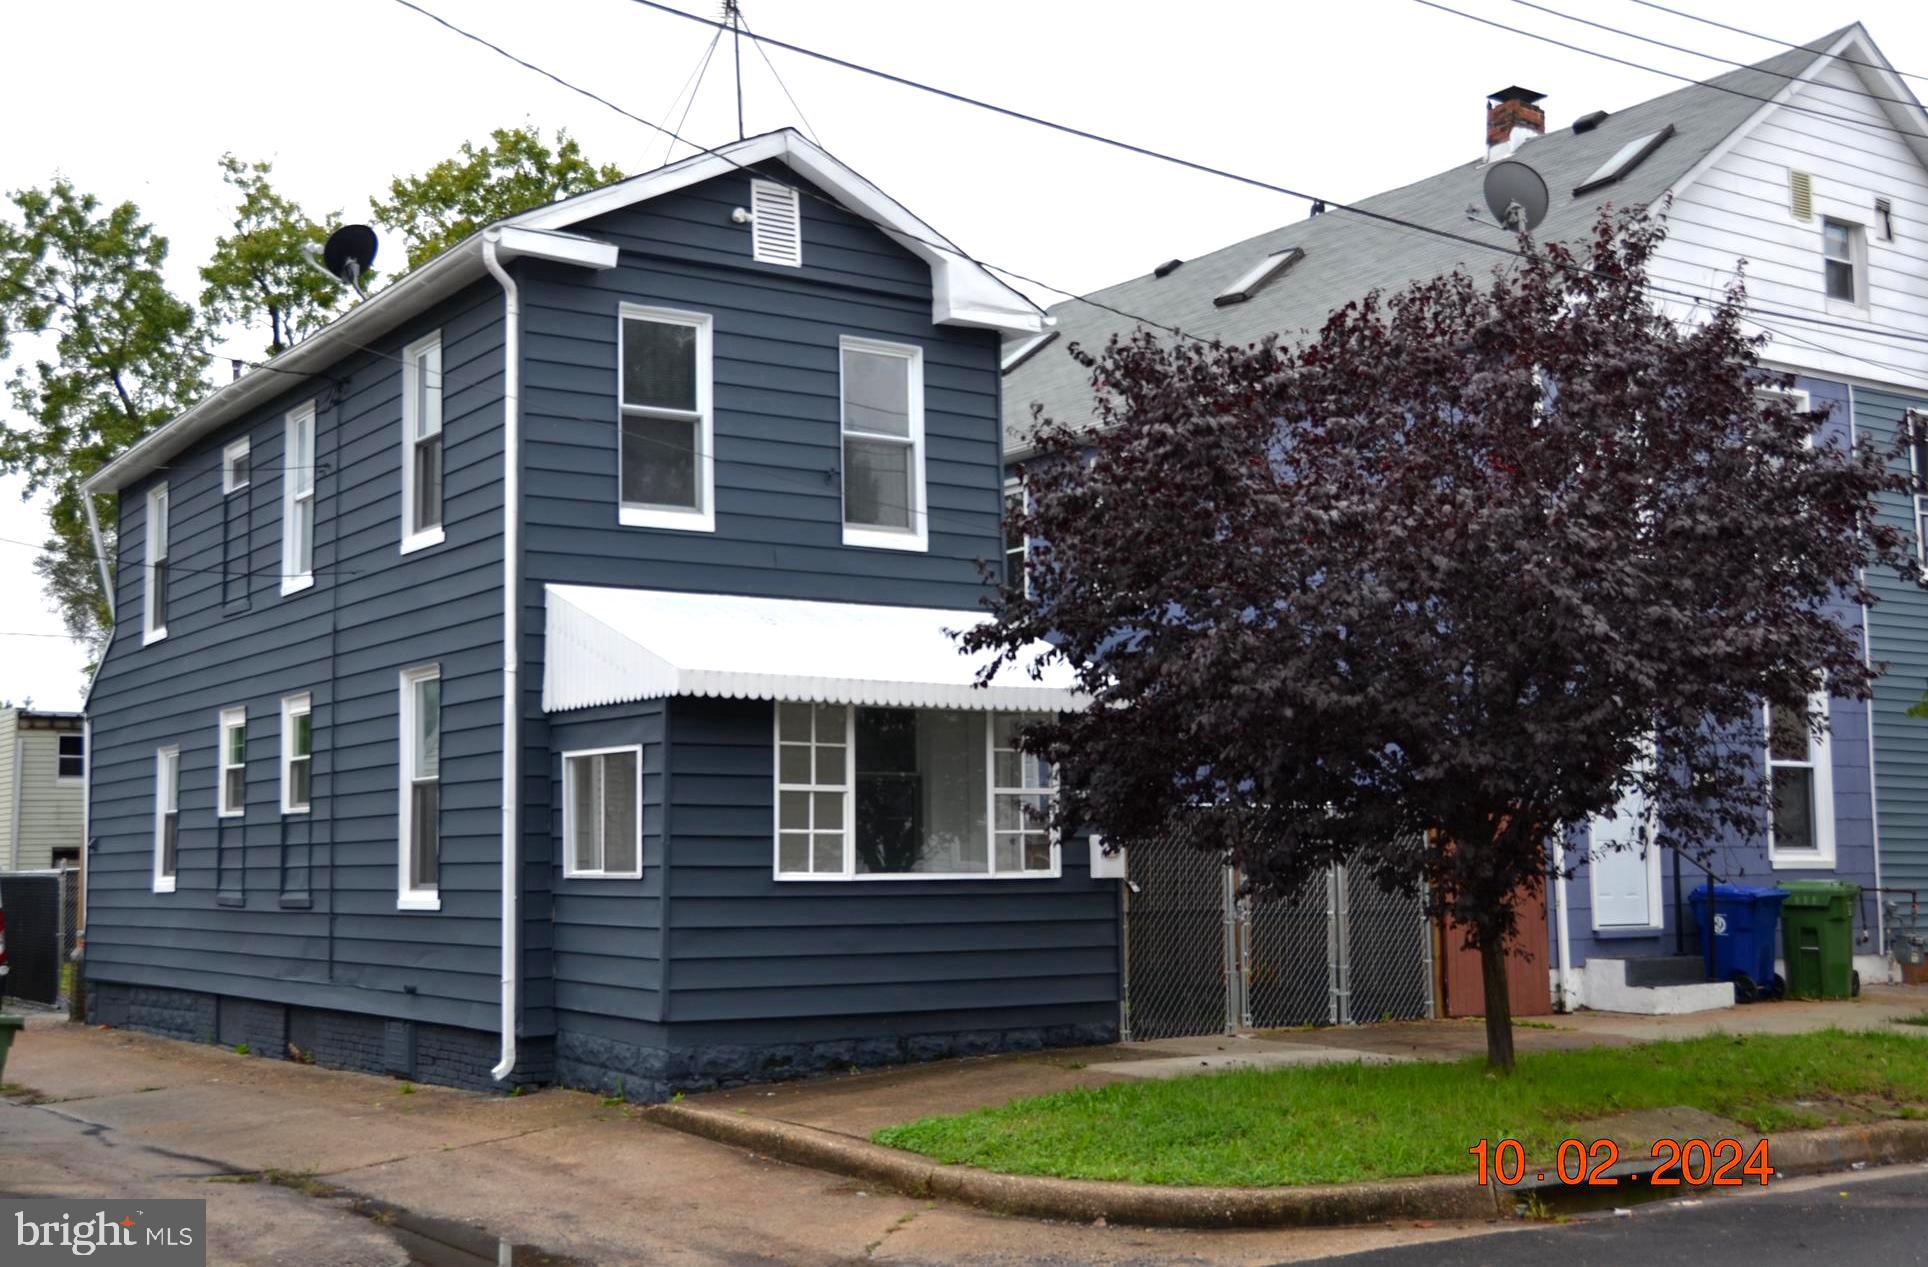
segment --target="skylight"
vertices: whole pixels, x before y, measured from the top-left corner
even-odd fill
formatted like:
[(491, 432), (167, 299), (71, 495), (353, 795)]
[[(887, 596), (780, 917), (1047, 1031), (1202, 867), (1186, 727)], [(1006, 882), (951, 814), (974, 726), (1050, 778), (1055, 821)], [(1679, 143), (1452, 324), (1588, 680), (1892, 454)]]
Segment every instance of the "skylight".
[(1221, 307), (1246, 301), (1303, 257), (1305, 251), (1298, 247), (1290, 247), (1268, 255), (1214, 298), (1214, 304)]
[(1631, 172), (1674, 133), (1674, 125), (1668, 124), (1660, 130), (1646, 134), (1626, 143), (1574, 190), (1575, 195), (1583, 194), (1618, 181)]

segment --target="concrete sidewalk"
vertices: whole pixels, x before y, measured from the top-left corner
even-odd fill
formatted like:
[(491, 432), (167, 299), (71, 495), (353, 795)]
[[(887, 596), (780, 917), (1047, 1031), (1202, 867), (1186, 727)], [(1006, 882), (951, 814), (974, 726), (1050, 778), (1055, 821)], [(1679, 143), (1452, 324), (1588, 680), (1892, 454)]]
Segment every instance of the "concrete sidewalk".
[[(851, 1262), (1036, 1264), (1279, 1263), (1483, 1232), (1509, 1224), (1416, 1222), (1366, 1229), (1196, 1231), (1042, 1222), (911, 1197), (662, 1128), (644, 1111), (573, 1092), (547, 1091), (516, 1098), (479, 1095), (235, 1054), (224, 1049), (68, 1024), (51, 1018), (33, 1020), (13, 1048), (6, 1071), (13, 1103), (0, 1102), (0, 1195), (195, 1197), (208, 1200), (211, 1262), (225, 1264), (327, 1263), (332, 1267), (399, 1267), (408, 1262), (495, 1263), (500, 1245), (536, 1247), (516, 1262), (845, 1264)], [(486, 1251), (410, 1258), (408, 1246), (423, 1225), (466, 1233)], [(347, 1202), (303, 1195), (327, 1184), (393, 1205), (400, 1217), (383, 1220), (356, 1215)], [(235, 1180), (278, 1168), (288, 1186)], [(1025, 1069), (1002, 1076), (1015, 1091), (1030, 1088)], [(1045, 1065), (1067, 1079), (1084, 1071)], [(995, 1078), (976, 1084), (993, 1095)]]
[[(1133, 1079), (1173, 1077), (1239, 1067), (1266, 1067), (1326, 1063), (1464, 1059), (1485, 1054), (1484, 1024), (1476, 1018), (1221, 1035), (962, 1059), (797, 1082), (750, 1086), (689, 1097), (690, 1106), (749, 1114), (865, 1139), (882, 1127), (928, 1116), (958, 1113), (1027, 1097)], [(1786, 1001), (1683, 1016), (1652, 1017), (1590, 1012), (1531, 1019), (1514, 1031), (1520, 1053), (1630, 1044), (1722, 1032), (1739, 1034), (1796, 1033), (1832, 1028), (1892, 1030), (1928, 1038), (1928, 1029), (1894, 1025), (1895, 1019), (1928, 1011), (1928, 986), (1872, 986), (1859, 999), (1833, 1002)]]

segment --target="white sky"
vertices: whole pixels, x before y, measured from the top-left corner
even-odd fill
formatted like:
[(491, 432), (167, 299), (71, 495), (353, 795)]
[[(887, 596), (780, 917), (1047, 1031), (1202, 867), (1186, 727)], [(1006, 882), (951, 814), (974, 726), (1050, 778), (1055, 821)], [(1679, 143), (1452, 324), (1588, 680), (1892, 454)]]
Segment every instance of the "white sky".
[[(1677, 87), (1679, 82), (1468, 22), (1406, 1), (1159, 3), (1139, 0), (743, 0), (748, 21), (759, 32), (1151, 147), (1344, 201), (1409, 182), (1482, 153), (1484, 93), (1515, 82), (1546, 93), (1551, 127), (1597, 108), (1617, 109)], [(0, 189), (10, 191), (64, 174), (108, 203), (131, 198), (173, 243), (169, 279), (183, 296), (198, 295), (197, 268), (232, 214), (215, 162), (224, 151), (275, 162), (275, 182), (315, 215), (337, 208), (365, 220), (367, 195), (503, 125), (567, 126), (593, 158), (641, 171), (660, 163), (666, 139), (386, 0), (291, 6), (219, 0), (160, 6), (144, 0), (69, 0), (7, 8), (9, 70), (0, 83)], [(774, 50), (769, 53), (822, 144), (978, 257), (1074, 291), (1102, 286), (1304, 216), (1304, 203), (1083, 142)], [(661, 121), (710, 40), (710, 29), (620, 0), (421, 0), (422, 5), (641, 116)], [(0, 540), (0, 697), (77, 708), (83, 658), (61, 633), (30, 568), (34, 550)], [(1672, 0), (1668, 3), (1769, 35), (1804, 41), (1859, 18), (1898, 69), (1928, 75), (1928, 23), (1917, 0), (1865, 0), (1855, 9), (1821, 11), (1793, 0)], [(1721, 57), (1758, 61), (1777, 47), (1618, 0), (1546, 0), (1550, 6)], [(1723, 65), (1595, 31), (1501, 0), (1451, 0), (1454, 7), (1684, 75), (1711, 76)], [(736, 135), (728, 40), (718, 49), (683, 134), (712, 145)], [(745, 119), (751, 133), (798, 122), (763, 59), (744, 43)], [(43, 514), (0, 479), (0, 539), (41, 541)], [(715, 15), (715, 0), (672, 0), (687, 10)], [(232, 350), (258, 356), (257, 339)]]

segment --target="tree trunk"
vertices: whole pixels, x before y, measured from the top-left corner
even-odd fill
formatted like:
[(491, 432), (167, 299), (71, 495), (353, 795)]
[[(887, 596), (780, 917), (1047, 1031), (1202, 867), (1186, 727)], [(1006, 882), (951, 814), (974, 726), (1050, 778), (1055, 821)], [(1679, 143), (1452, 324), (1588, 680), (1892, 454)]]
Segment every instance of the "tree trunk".
[(1507, 974), (1507, 946), (1501, 934), (1480, 932), (1479, 938), (1484, 1004), (1488, 1069), (1510, 1075), (1515, 1065), (1509, 985)]

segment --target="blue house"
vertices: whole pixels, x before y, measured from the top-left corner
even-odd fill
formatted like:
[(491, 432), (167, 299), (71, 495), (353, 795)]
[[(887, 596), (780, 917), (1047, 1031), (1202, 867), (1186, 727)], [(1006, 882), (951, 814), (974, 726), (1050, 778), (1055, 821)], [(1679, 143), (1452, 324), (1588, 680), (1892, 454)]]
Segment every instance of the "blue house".
[(984, 690), (947, 633), (981, 620), (987, 561), (1001, 560), (1000, 338), (1038, 332), (1042, 315), (887, 195), (794, 131), (748, 139), (495, 225), (424, 264), (271, 363), (221, 388), (95, 474), (90, 492), (119, 495), (112, 587), (119, 621), (91, 694), (89, 1001), (94, 1021), (469, 1087), (557, 1082), (640, 1097), (814, 1069), (1108, 1039), (1117, 1032), (1120, 965), (1117, 882), (1094, 874), (1087, 842), (1053, 839), (1030, 814), (1052, 795), (1051, 771), (1011, 744), (1022, 716), (1077, 705), (1066, 684), (1011, 676)]
[[(1358, 201), (1358, 212), (1315, 204), (1309, 217), (1054, 306), (1052, 328), (1007, 342), (1004, 403), (1010, 498), (1022, 496), (1015, 475), (1030, 450), (1034, 405), (1059, 423), (1091, 419), (1090, 373), (1064, 350), (1100, 347), (1146, 322), (1233, 344), (1316, 331), (1333, 310), (1376, 289), (1391, 290), (1459, 268), (1481, 277), (1513, 249), (1511, 232), (1467, 211), (1481, 206), (1483, 180), (1494, 161), (1517, 159), (1545, 178), (1551, 202), (1537, 233), (1544, 241), (1583, 239), (1605, 205), (1663, 208), (1670, 232), (1651, 268), (1668, 311), (1685, 322), (1745, 270), (1750, 332), (1764, 338), (1763, 363), (1791, 376), (1806, 406), (1828, 412), (1814, 442), (1891, 441), (1910, 410), (1928, 413), (1928, 259), (1928, 116), (1864, 28), (1854, 24), (1750, 66), (1621, 109), (1568, 100), (1569, 123), (1550, 128), (1544, 95), (1512, 86), (1488, 97), (1485, 137), (1440, 173)], [(1763, 711), (1758, 750), (1784, 795), (1754, 833), (1724, 842), (1707, 862), (1719, 878), (1756, 886), (1793, 878), (1850, 880), (1867, 893), (1855, 910), (1856, 966), (1865, 981), (1887, 980), (1897, 958), (1928, 958), (1928, 923), (1898, 889), (1928, 893), (1928, 721), (1907, 714), (1928, 689), (1928, 594), (1891, 576), (1869, 576), (1877, 606), (1840, 605), (1839, 617), (1860, 633), (1871, 662), (1887, 666), (1873, 701), (1815, 700), (1830, 724), (1820, 740)], [(1686, 960), (1699, 952), (1688, 896), (1705, 874), (1649, 848), (1642, 807), (1625, 804), (1614, 817), (1579, 826), (1552, 863), (1572, 875), (1547, 886), (1547, 943), (1522, 948), (1543, 962), (1554, 1004), (1648, 1011), (1732, 1005), (1730, 988), (1694, 985), (1699, 966)], [(1174, 955), (1128, 964), (1130, 991), (1160, 992)], [(1895, 496), (1883, 512), (1921, 539), (1928, 500)], [(1912, 463), (1928, 479), (1928, 447)], [(1151, 242), (1146, 260), (1168, 255)]]

